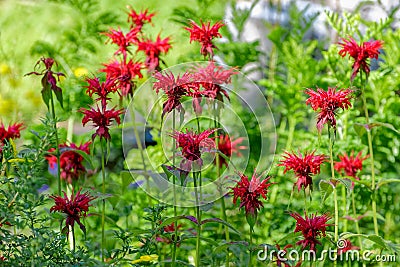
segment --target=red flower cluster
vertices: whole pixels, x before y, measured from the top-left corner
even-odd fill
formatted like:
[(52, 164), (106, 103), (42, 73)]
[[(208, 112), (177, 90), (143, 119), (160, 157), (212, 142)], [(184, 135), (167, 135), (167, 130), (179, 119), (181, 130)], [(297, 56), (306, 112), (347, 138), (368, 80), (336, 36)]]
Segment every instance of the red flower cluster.
[(216, 66), (214, 62), (210, 61), (206, 68), (199, 67), (195, 68), (192, 73), (186, 72), (180, 76), (175, 77), (171, 72), (162, 72), (164, 73), (157, 72), (153, 77), (158, 80), (154, 83), (153, 88), (158, 94), (160, 90), (164, 91), (168, 98), (164, 105), (162, 116), (176, 108), (180, 110), (181, 105), (180, 101), (183, 96), (188, 96), (193, 98), (193, 107), (196, 114), (201, 114), (202, 108), (200, 104), (203, 96), (209, 99), (215, 99), (222, 101), (222, 95), (229, 99), (227, 91), (222, 88), (222, 84), (227, 84), (231, 82), (231, 76), (237, 73), (234, 69), (225, 70), (220, 66)]
[[(178, 224), (177, 227), (175, 227), (175, 224), (176, 223), (171, 223), (171, 224), (164, 227), (163, 229), (163, 233), (166, 234), (172, 234), (172, 236), (171, 237), (167, 236), (159, 236), (155, 239), (159, 242), (160, 242), (164, 243), (169, 244), (173, 242), (175, 237), (173, 233), (175, 232), (175, 228), (178, 230), (181, 228), (182, 228), (182, 224)], [(177, 245), (178, 246), (181, 244), (179, 243)], [(177, 241), (179, 242), (179, 240)]]
[(123, 109), (117, 110), (114, 108), (110, 109), (106, 109), (106, 106), (100, 109), (97, 105), (97, 109), (91, 107), (90, 110), (86, 109), (79, 110), (85, 115), (82, 120), (83, 126), (90, 121), (92, 122), (95, 127), (97, 127), (96, 132), (92, 136), (92, 140), (98, 135), (100, 139), (104, 138), (107, 140), (112, 139), (109, 132), (109, 128), (114, 120), (119, 124), (121, 123), (120, 116), (123, 112)]
[(137, 46), (138, 44), (138, 51), (142, 51), (145, 53), (146, 57), (145, 64), (149, 71), (158, 70), (159, 70), (160, 58), (161, 53), (167, 53), (170, 48), (171, 48), (170, 39), (168, 36), (167, 38), (163, 39), (162, 40), (158, 34), (156, 41), (153, 41), (149, 39), (145, 39), (138, 41)]
[(223, 22), (218, 22), (211, 26), (210, 22), (206, 23), (201, 22), (201, 27), (193, 21), (190, 21), (190, 27), (185, 27), (184, 29), (190, 31), (190, 43), (193, 41), (198, 41), (202, 46), (200, 52), (205, 58), (208, 54), (211, 59), (214, 54), (213, 49), (216, 48), (212, 41), (215, 38), (220, 38), (223, 36), (218, 32), (220, 28), (224, 26)]
[(234, 197), (233, 199), (233, 203), (236, 204), (237, 200), (240, 199), (240, 208), (245, 207), (245, 214), (256, 215), (263, 205), (261, 201), (260, 202), (260, 197), (267, 199), (268, 188), (274, 183), (268, 183), (270, 176), (261, 181), (260, 179), (263, 174), (257, 177), (255, 170), (250, 182), (248, 176), (244, 175), (243, 173), (239, 173), (240, 179), (237, 184), (233, 189), (233, 193)]
[(116, 30), (114, 29), (110, 29), (109, 32), (103, 33), (105, 35), (110, 38), (110, 41), (114, 44), (118, 45), (119, 49), (115, 52), (115, 55), (122, 54), (125, 59), (128, 51), (128, 47), (132, 45), (132, 44), (136, 44), (138, 40), (137, 35), (139, 31), (135, 28), (133, 28), (126, 34), (123, 33), (120, 29)]
[(311, 174), (318, 174), (320, 171), (320, 166), (327, 158), (323, 155), (314, 155), (315, 152), (308, 153), (306, 152), (303, 156), (299, 151), (299, 156), (294, 153), (285, 152), (284, 159), (280, 161), (281, 163), (277, 165), (285, 167), (284, 173), (290, 170), (293, 170), (298, 179), (296, 184), (299, 192), (302, 186), (305, 190), (308, 186), (312, 191), (312, 179)]
[(10, 124), (6, 130), (6, 128), (2, 122), (0, 125), (0, 153), (2, 152), (2, 148), (6, 140), (20, 138), (20, 133), (24, 128), (23, 124), (22, 123), (18, 123)]
[(351, 36), (349, 39), (342, 38), (339, 44), (343, 48), (339, 51), (339, 55), (343, 57), (347, 55), (347, 54), (355, 60), (352, 66), (353, 72), (352, 70), (351, 81), (352, 81), (360, 70), (360, 69), (365, 72), (368, 77), (370, 70), (367, 60), (369, 58), (373, 58), (378, 59), (379, 51), (382, 47), (384, 41), (378, 40), (376, 41), (364, 42), (359, 45), (357, 43)]
[(82, 222), (80, 221), (81, 217), (86, 217), (86, 212), (87, 214), (90, 204), (88, 203), (96, 198), (92, 196), (87, 192), (81, 194), (79, 190), (75, 196), (73, 192), (69, 199), (64, 191), (64, 197), (58, 196), (50, 196), (55, 202), (54, 206), (50, 207), (50, 212), (63, 212), (66, 216), (66, 224), (62, 231), (64, 234), (69, 232), (68, 226), (74, 227), (75, 221), (80, 226), (81, 230), (85, 233), (86, 229)]
[(112, 81), (116, 81), (115, 86), (119, 89), (122, 96), (132, 95), (135, 84), (134, 85), (133, 79), (137, 77), (139, 78), (143, 78), (141, 71), (143, 67), (142, 62), (134, 62), (130, 59), (127, 63), (124, 61), (119, 62), (118, 60), (114, 60), (108, 64), (102, 64), (106, 67), (99, 71), (106, 73), (106, 79)]
[(148, 13), (148, 10), (146, 9), (143, 11), (139, 13), (138, 13), (129, 6), (128, 9), (129, 9), (128, 16), (128, 22), (131, 22), (131, 28), (135, 28), (136, 30), (140, 32), (142, 28), (145, 23), (151, 23), (152, 17), (156, 14), (154, 13)]
[(208, 136), (216, 131), (214, 128), (213, 130), (206, 130), (198, 134), (190, 130), (186, 130), (186, 133), (182, 132), (176, 131), (171, 135), (176, 141), (177, 148), (181, 148), (181, 152), (184, 159), (181, 163), (181, 169), (189, 172), (192, 168), (192, 164), (195, 163), (199, 166), (202, 166), (202, 161), (201, 157), (202, 153), (210, 151), (215, 148), (215, 141)]
[(346, 152), (342, 155), (339, 155), (340, 162), (335, 162), (334, 168), (339, 172), (344, 171), (347, 176), (350, 176), (358, 180), (359, 179), (356, 175), (358, 171), (362, 170), (362, 165), (364, 160), (368, 158), (370, 156), (366, 155), (365, 157), (362, 157), (362, 151), (360, 151), (354, 158), (354, 151), (352, 151), (350, 156), (348, 156)]
[[(243, 141), (243, 137), (238, 138), (235, 140), (231, 141), (231, 140), (228, 134), (223, 135), (221, 134), (218, 139), (218, 150), (225, 155), (230, 158), (234, 152), (239, 158), (243, 155), (239, 151), (248, 148), (245, 146), (240, 146), (239, 144)], [(228, 163), (225, 158), (221, 157), (219, 157), (219, 167), (222, 167), (222, 165), (228, 166)]]
[(316, 251), (316, 245), (321, 243), (316, 239), (326, 235), (326, 227), (332, 225), (326, 223), (332, 218), (326, 214), (319, 216), (312, 214), (309, 218), (306, 213), (304, 219), (301, 215), (295, 212), (289, 214), (296, 220), (296, 227), (294, 232), (302, 232), (304, 239), (297, 242), (296, 245), (302, 245), (303, 249), (309, 246), (311, 251)]
[(110, 79), (106, 79), (106, 81), (102, 82), (100, 82), (98, 77), (93, 77), (95, 78), (87, 78), (86, 81), (88, 84), (86, 93), (91, 97), (95, 94), (97, 95), (96, 101), (100, 101), (103, 107), (107, 105), (107, 101), (111, 99), (107, 96), (110, 95), (108, 94), (115, 93), (117, 89), (114, 80)]
[[(60, 160), (61, 178), (65, 180), (71, 185), (74, 180), (78, 180), (86, 171), (86, 169), (82, 164), (84, 159), (81, 155), (76, 152), (76, 150), (79, 150), (89, 154), (89, 147), (92, 142), (87, 142), (78, 146), (74, 143), (68, 144), (70, 145), (64, 144), (60, 144), (60, 151), (62, 152), (60, 156)], [(57, 169), (57, 156), (51, 155), (46, 157), (49, 163), (49, 168), (51, 172)], [(54, 148), (49, 151), (52, 152), (55, 150)]]
[(357, 250), (361, 249), (359, 247), (351, 245), (353, 244), (348, 239), (342, 240), (339, 239), (338, 244), (337, 255), (340, 255), (347, 252), (348, 251)]
[(317, 92), (311, 89), (307, 89), (306, 93), (311, 97), (307, 99), (306, 104), (310, 104), (314, 111), (320, 110), (318, 115), (317, 122), (317, 126), (318, 132), (322, 130), (324, 124), (329, 122), (329, 123), (334, 129), (336, 126), (335, 112), (339, 107), (343, 110), (348, 109), (351, 105), (350, 101), (351, 97), (349, 95), (352, 91), (348, 89), (341, 89), (338, 91), (334, 88), (329, 87), (327, 92), (321, 89), (322, 88), (317, 88)]

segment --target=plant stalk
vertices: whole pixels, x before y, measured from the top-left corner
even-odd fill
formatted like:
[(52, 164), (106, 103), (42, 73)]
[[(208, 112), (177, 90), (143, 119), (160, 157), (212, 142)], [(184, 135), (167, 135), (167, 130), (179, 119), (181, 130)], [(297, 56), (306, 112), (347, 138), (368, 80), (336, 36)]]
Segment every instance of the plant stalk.
[(102, 179), (102, 192), (103, 196), (102, 205), (102, 233), (101, 250), (101, 254), (102, 262), (106, 261), (105, 260), (104, 254), (105, 248), (105, 197), (105, 155), (104, 142), (101, 138), (100, 140), (101, 148), (101, 159)]
[(61, 196), (61, 178), (60, 159), (59, 140), (58, 135), (56, 117), (55, 112), (53, 95), (53, 91), (51, 91), (50, 98), (51, 113), (53, 121), (53, 126), (55, 134), (56, 142), (56, 148), (57, 168), (57, 177), (58, 191), (58, 195)]

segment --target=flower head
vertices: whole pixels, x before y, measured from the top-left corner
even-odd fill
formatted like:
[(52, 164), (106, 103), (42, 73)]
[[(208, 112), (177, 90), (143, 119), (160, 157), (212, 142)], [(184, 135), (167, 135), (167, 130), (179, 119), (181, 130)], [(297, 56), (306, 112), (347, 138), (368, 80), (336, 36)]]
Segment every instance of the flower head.
[(312, 179), (311, 174), (318, 174), (320, 171), (320, 166), (327, 158), (323, 155), (314, 155), (315, 152), (308, 153), (306, 152), (304, 156), (300, 153), (297, 155), (294, 153), (285, 152), (284, 159), (280, 161), (281, 163), (277, 165), (285, 167), (284, 173), (290, 170), (293, 170), (295, 174), (298, 179), (296, 183), (299, 192), (302, 186), (305, 190), (308, 186), (312, 190)]
[(154, 83), (153, 88), (156, 92), (158, 94), (160, 90), (163, 90), (167, 97), (167, 101), (163, 105), (163, 111), (162, 116), (170, 112), (174, 109), (181, 110), (181, 98), (187, 94), (191, 85), (191, 74), (187, 73), (182, 74), (175, 77), (172, 72), (156, 72), (153, 77), (158, 80)]
[(111, 39), (108, 39), (114, 44), (115, 44), (120, 48), (114, 53), (115, 55), (122, 54), (125, 59), (128, 51), (128, 47), (132, 45), (133, 44), (137, 43), (138, 39), (137, 38), (138, 31), (135, 27), (126, 34), (125, 34), (120, 30), (110, 29), (109, 32), (102, 33)]
[(146, 9), (143, 11), (139, 13), (138, 13), (129, 6), (128, 18), (128, 22), (131, 22), (131, 28), (135, 28), (137, 31), (141, 31), (142, 28), (145, 23), (151, 23), (152, 17), (156, 14), (154, 13), (148, 13), (148, 10)]
[(79, 189), (75, 196), (73, 191), (69, 199), (64, 191), (64, 197), (58, 196), (50, 196), (55, 202), (54, 206), (50, 207), (50, 212), (63, 212), (66, 216), (66, 224), (62, 231), (65, 233), (69, 232), (68, 226), (74, 227), (74, 223), (77, 222), (84, 234), (87, 230), (80, 220), (82, 217), (86, 217), (86, 213), (87, 213), (90, 205), (90, 201), (94, 200), (96, 197), (91, 196), (88, 192), (81, 194)]
[(160, 61), (160, 57), (161, 53), (167, 53), (171, 46), (170, 42), (170, 38), (168, 37), (162, 40), (158, 34), (156, 41), (152, 41), (148, 39), (146, 39), (138, 41), (138, 51), (143, 51), (146, 55), (145, 65), (146, 65), (149, 71), (158, 70), (159, 68)]
[(364, 42), (359, 45), (357, 43), (351, 36), (349, 39), (342, 38), (339, 44), (343, 48), (339, 51), (339, 55), (343, 57), (347, 55), (347, 54), (355, 60), (352, 66), (353, 71), (352, 72), (351, 79), (352, 81), (360, 70), (364, 71), (368, 75), (370, 71), (369, 65), (367, 62), (367, 58), (373, 58), (378, 59), (379, 51), (382, 47), (384, 41), (378, 40), (376, 41)]
[[(362, 165), (364, 160), (368, 158), (369, 156), (362, 157), (362, 151), (360, 151), (354, 158), (354, 151), (352, 151), (350, 156), (348, 156), (345, 152), (343, 155), (339, 155), (339, 157), (340, 161), (336, 162), (335, 163), (334, 167), (336, 171), (340, 172), (344, 171), (346, 175), (354, 178), (355, 179), (360, 180), (357, 176), (357, 172), (362, 170)], [(354, 182), (352, 182), (352, 187), (354, 187)]]
[(112, 80), (116, 81), (116, 88), (120, 89), (120, 94), (123, 96), (132, 95), (134, 86), (133, 79), (136, 77), (143, 78), (141, 71), (143, 67), (142, 63), (129, 60), (126, 64), (125, 60), (120, 62), (116, 60), (106, 64), (102, 64), (106, 67), (99, 71), (106, 73), (107, 80)]
[(109, 133), (109, 128), (112, 122), (115, 121), (119, 124), (121, 123), (120, 116), (123, 113), (123, 109), (117, 110), (115, 108), (109, 109), (104, 108), (100, 109), (97, 105), (97, 109), (92, 107), (89, 109), (80, 109), (80, 112), (84, 114), (84, 116), (82, 120), (83, 126), (90, 121), (92, 122), (95, 127), (97, 127), (96, 132), (92, 136), (92, 140), (98, 135), (100, 139), (103, 138), (109, 140), (111, 137)]
[[(243, 137), (237, 138), (238, 139), (232, 141), (229, 136), (228, 134), (223, 135), (221, 134), (218, 139), (218, 150), (229, 158), (235, 153), (239, 157), (243, 155), (239, 151), (247, 148), (246, 146), (242, 146), (238, 145), (245, 139)], [(228, 166), (228, 163), (224, 157), (219, 157), (219, 164), (221, 168), (222, 166), (223, 165)]]
[(24, 125), (22, 123), (18, 123), (10, 124), (6, 130), (6, 128), (2, 122), (0, 125), (0, 143), (4, 142), (6, 140), (11, 139), (15, 139), (20, 138), (20, 132), (24, 129)]
[(324, 214), (319, 216), (312, 214), (309, 218), (306, 213), (304, 219), (301, 215), (295, 212), (289, 214), (296, 220), (296, 227), (294, 232), (302, 232), (304, 239), (297, 242), (296, 245), (302, 245), (303, 249), (309, 246), (310, 250), (316, 252), (316, 244), (322, 244), (316, 239), (326, 235), (326, 227), (332, 225), (326, 223), (332, 218), (328, 214)]
[(306, 93), (310, 96), (306, 102), (307, 106), (309, 103), (315, 111), (319, 110), (317, 121), (317, 128), (320, 132), (322, 129), (324, 124), (329, 122), (334, 129), (336, 126), (336, 111), (339, 107), (343, 110), (348, 109), (351, 105), (350, 101), (351, 97), (349, 95), (352, 91), (348, 89), (341, 89), (336, 92), (336, 88), (329, 87), (327, 92), (318, 87), (316, 92), (311, 89), (307, 89)]
[(214, 62), (210, 61), (208, 65), (205, 68), (199, 67), (194, 70), (194, 75), (193, 79), (195, 82), (203, 87), (201, 94), (206, 97), (212, 99), (216, 99), (222, 102), (223, 100), (223, 94), (229, 101), (229, 96), (226, 90), (222, 86), (222, 85), (231, 83), (231, 79), (232, 75), (237, 74), (236, 70), (232, 68), (226, 70), (221, 66), (216, 66)]
[(198, 166), (202, 166), (202, 161), (201, 156), (203, 152), (209, 152), (215, 147), (215, 143), (213, 139), (209, 138), (209, 135), (215, 132), (217, 129), (209, 129), (199, 133), (195, 133), (194, 131), (186, 130), (186, 133), (177, 131), (173, 132), (171, 136), (176, 140), (176, 144), (177, 148), (181, 148), (181, 152), (184, 159), (181, 163), (181, 169), (184, 170), (191, 171), (192, 163), (196, 163)]
[[(163, 228), (163, 234), (165, 235), (159, 236), (156, 239), (156, 241), (164, 243), (169, 244), (173, 242), (175, 238), (174, 231), (175, 233), (175, 229), (179, 230), (182, 226), (182, 224), (178, 224), (176, 227), (174, 222), (168, 225)], [(178, 246), (181, 244), (179, 243), (176, 245)]]
[(200, 26), (191, 20), (190, 23), (190, 27), (185, 27), (184, 29), (190, 31), (190, 43), (193, 41), (198, 41), (202, 46), (200, 52), (205, 58), (208, 54), (211, 59), (214, 54), (213, 49), (216, 48), (212, 41), (215, 38), (220, 38), (223, 36), (219, 33), (219, 29), (225, 25), (221, 22), (216, 22), (212, 27), (209, 21), (207, 24), (202, 22)]
[[(66, 144), (60, 144), (60, 151), (62, 152), (60, 156), (60, 167), (61, 173), (60, 177), (65, 180), (70, 184), (86, 173), (86, 169), (82, 164), (84, 159), (81, 155), (76, 152), (76, 150), (80, 150), (89, 155), (89, 147), (92, 142), (87, 142), (78, 146), (74, 143)], [(50, 155), (46, 157), (49, 163), (49, 169), (53, 170), (57, 168), (57, 159), (55, 155)], [(49, 151), (51, 152), (54, 151), (54, 148)]]
[(117, 88), (114, 79), (107, 79), (103, 82), (100, 82), (98, 77), (89, 78), (89, 76), (86, 80), (87, 84), (89, 85), (85, 86), (87, 88), (86, 92), (91, 98), (94, 93), (98, 96), (97, 101), (101, 101), (102, 106), (106, 106), (107, 105), (107, 101), (111, 99), (107, 96), (111, 93), (112, 93), (116, 92)]
[(267, 199), (268, 187), (274, 183), (268, 183), (270, 176), (261, 181), (260, 179), (263, 174), (257, 177), (255, 170), (250, 181), (248, 177), (242, 173), (237, 173), (240, 175), (240, 179), (237, 184), (233, 189), (233, 193), (234, 197), (233, 199), (233, 203), (236, 204), (237, 200), (240, 199), (240, 208), (244, 207), (246, 214), (256, 215), (263, 205), (261, 201), (260, 202), (260, 197)]

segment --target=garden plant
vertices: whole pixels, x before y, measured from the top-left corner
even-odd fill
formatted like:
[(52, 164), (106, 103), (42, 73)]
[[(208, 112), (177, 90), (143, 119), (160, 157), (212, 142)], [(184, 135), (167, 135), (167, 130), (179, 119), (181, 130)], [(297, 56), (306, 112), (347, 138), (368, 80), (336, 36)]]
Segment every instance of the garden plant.
[[(0, 266), (398, 266), (400, 262), (400, 167), (399, 163), (400, 135), (400, 4), (387, 9), (381, 1), (364, 1), (352, 12), (343, 11), (338, 7), (309, 15), (310, 5), (302, 8), (294, 0), (284, 6), (280, 1), (250, 1), (246, 8), (239, 8), (240, 1), (141, 1), (59, 0), (17, 1), (7, 0), (0, 3)], [(262, 3), (274, 11), (287, 16), (287, 22), (265, 21), (258, 26), (264, 36), (254, 41), (245, 40), (253, 33), (251, 24)], [(382, 8), (386, 12), (384, 19), (375, 22), (364, 18), (361, 11), (365, 8)], [(316, 38), (312, 32), (323, 17), (328, 34)]]

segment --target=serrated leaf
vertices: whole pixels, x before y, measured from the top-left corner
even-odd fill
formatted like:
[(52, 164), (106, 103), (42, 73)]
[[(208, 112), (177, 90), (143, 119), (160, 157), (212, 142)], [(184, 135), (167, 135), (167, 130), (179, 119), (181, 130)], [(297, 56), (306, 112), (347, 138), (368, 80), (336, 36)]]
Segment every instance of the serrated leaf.
[(225, 243), (216, 247), (213, 251), (213, 254), (217, 254), (224, 251), (225, 249), (225, 251), (231, 247), (233, 246), (237, 246), (239, 245), (244, 246), (248, 246), (248, 242), (244, 241), (233, 241), (235, 242), (231, 242)]
[(322, 202), (323, 205), (325, 201), (332, 193), (334, 189), (333, 190), (333, 186), (329, 181), (321, 180), (319, 184), (319, 188), (321, 192)]
[(362, 137), (367, 131), (364, 125), (359, 123), (355, 123), (353, 126), (356, 133), (359, 137)]

